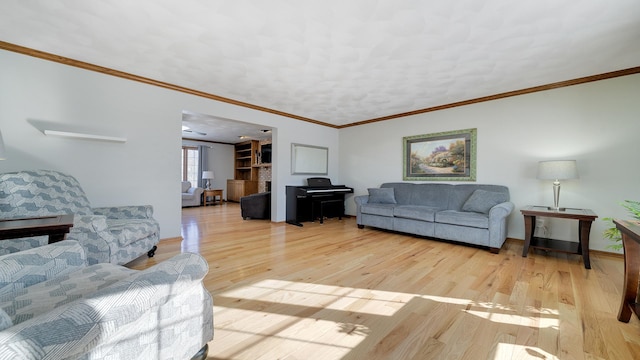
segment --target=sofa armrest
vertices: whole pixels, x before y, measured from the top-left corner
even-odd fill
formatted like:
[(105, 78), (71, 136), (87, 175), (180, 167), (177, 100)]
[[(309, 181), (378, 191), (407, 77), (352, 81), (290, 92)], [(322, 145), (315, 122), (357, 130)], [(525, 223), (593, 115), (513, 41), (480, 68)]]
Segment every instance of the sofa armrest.
[(129, 206), (109, 207), (91, 208), (95, 215), (101, 215), (105, 216), (109, 219), (151, 219), (153, 216), (153, 207), (150, 205), (142, 205), (138, 206)]
[(362, 227), (362, 217), (361, 206), (368, 203), (369, 197), (369, 195), (360, 195), (354, 197), (354, 200), (356, 204), (356, 224), (360, 227)]
[[(208, 272), (208, 264), (202, 256), (194, 253), (182, 253), (144, 270), (138, 272), (127, 278), (91, 295), (88, 299), (94, 298), (103, 301), (105, 296), (112, 294), (125, 294), (130, 291), (139, 291), (144, 288), (144, 291), (134, 297), (136, 300), (135, 304), (130, 305), (137, 307), (141, 312), (153, 306), (157, 306), (166, 302), (167, 298), (173, 294), (178, 294), (195, 284), (200, 284)], [(148, 302), (144, 306), (142, 302)], [(112, 305), (117, 309), (118, 305)]]
[(363, 205), (368, 203), (369, 195), (360, 195), (354, 197), (354, 200), (357, 206)]
[(109, 343), (111, 337), (117, 336), (122, 327), (134, 322), (147, 312), (152, 311), (172, 298), (185, 292), (195, 286), (202, 286), (202, 280), (209, 269), (205, 260), (197, 254), (183, 253), (98, 291), (85, 298), (66, 304), (39, 316), (16, 325), (5, 331), (0, 332), (0, 358), (40, 359), (45, 358), (75, 358), (103, 344)]
[(74, 215), (74, 224), (66, 238), (72, 240), (76, 240), (82, 245), (85, 250), (88, 264), (105, 263), (111, 262), (110, 257), (114, 250), (113, 248), (118, 246), (117, 240), (109, 230), (106, 216), (98, 215)]
[(509, 202), (505, 202), (496, 205), (491, 208), (489, 212), (489, 247), (494, 248), (501, 248), (506, 238), (507, 228), (507, 219), (508, 217), (515, 207), (513, 203)]
[(187, 190), (187, 193), (191, 194), (195, 196), (199, 196), (200, 195), (204, 192), (204, 188), (198, 187), (192, 187)]
[(75, 231), (78, 232), (82, 231), (95, 233), (96, 232), (105, 231), (109, 228), (106, 222), (106, 217), (101, 215), (74, 215), (74, 226), (71, 228), (71, 232)]
[(489, 212), (489, 216), (490, 220), (493, 219), (503, 219), (510, 215), (510, 214), (513, 210), (515, 207), (513, 203), (509, 202), (505, 202), (496, 205), (491, 208)]
[(7, 293), (19, 288), (25, 288), (40, 282), (46, 281), (55, 277), (66, 274), (86, 266), (86, 258), (85, 253), (81, 245), (77, 241), (65, 240), (52, 244), (50, 244), (6, 255), (0, 256), (0, 294)]

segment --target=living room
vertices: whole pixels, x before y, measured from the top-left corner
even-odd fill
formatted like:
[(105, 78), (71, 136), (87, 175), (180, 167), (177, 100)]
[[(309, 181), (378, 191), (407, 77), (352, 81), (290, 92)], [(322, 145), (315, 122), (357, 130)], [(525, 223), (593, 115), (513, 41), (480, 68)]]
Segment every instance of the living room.
[[(327, 177), (335, 184), (344, 184), (355, 189), (345, 202), (347, 215), (356, 215), (354, 196), (367, 194), (367, 189), (388, 182), (403, 180), (403, 137), (473, 128), (477, 130), (477, 183), (507, 185), (516, 210), (509, 216), (507, 236), (515, 241), (524, 239), (525, 229), (520, 209), (527, 205), (549, 205), (553, 202), (552, 183), (536, 179), (537, 163), (543, 160), (576, 159), (580, 178), (562, 182), (561, 206), (592, 209), (599, 217), (591, 228), (591, 251), (622, 253), (608, 248), (612, 243), (601, 235), (608, 226), (603, 217), (628, 218), (628, 213), (619, 205), (624, 199), (638, 200), (637, 180), (640, 176), (635, 157), (638, 152), (640, 75), (639, 63), (614, 68), (625, 72), (607, 75), (602, 73), (583, 73), (556, 80), (569, 81), (568, 86), (554, 86), (553, 82), (524, 84), (519, 90), (545, 84), (541, 90), (411, 114), (388, 120), (329, 126), (187, 92), (183, 88), (159, 86), (138, 79), (110, 75), (97, 69), (72, 66), (55, 58), (55, 44), (32, 48), (0, 41), (0, 127), (6, 150), (6, 160), (0, 161), (0, 172), (34, 169), (55, 169), (72, 175), (79, 180), (93, 206), (110, 206), (134, 204), (150, 204), (159, 223), (161, 241), (172, 241), (182, 236), (182, 212), (179, 193), (180, 173), (181, 122), (184, 111), (218, 116), (227, 119), (250, 122), (273, 129), (272, 202), (272, 222), (284, 223), (286, 210), (285, 185), (305, 185), (306, 175), (291, 175), (291, 143), (327, 147), (329, 152)], [(63, 138), (44, 134), (45, 130), (97, 134), (125, 140), (116, 142)], [(578, 230), (570, 223), (552, 221), (547, 225), (553, 237), (568, 240), (576, 238)], [(630, 45), (630, 53), (637, 52), (637, 45)], [(518, 78), (527, 70), (509, 75)]]
[[(618, 204), (626, 199), (633, 199), (637, 191), (635, 182), (640, 170), (632, 166), (637, 148), (635, 137), (640, 125), (636, 118), (639, 107), (636, 96), (640, 82), (640, 75), (636, 74), (415, 115), (404, 118), (336, 129), (152, 86), (39, 59), (9, 51), (2, 51), (0, 61), (4, 69), (10, 69), (2, 83), (2, 111), (1, 126), (8, 157), (1, 163), (3, 172), (26, 169), (51, 168), (72, 174), (79, 179), (92, 202), (97, 206), (113, 205), (113, 200), (152, 204), (161, 229), (161, 238), (180, 237), (180, 198), (178, 189), (180, 181), (180, 159), (182, 113), (184, 109), (234, 119), (252, 119), (255, 123), (273, 128), (273, 221), (285, 221), (284, 186), (305, 184), (306, 175), (290, 175), (291, 142), (329, 147), (328, 176), (336, 184), (345, 184), (355, 189), (354, 195), (366, 193), (366, 189), (385, 182), (402, 180), (402, 137), (471, 128), (478, 129), (477, 183), (507, 185), (517, 208), (530, 204), (550, 204), (553, 199), (550, 182), (535, 179), (538, 160), (577, 159), (580, 179), (562, 182), (562, 203), (567, 206), (593, 209), (600, 217), (625, 217), (627, 212)], [(47, 136), (38, 128), (43, 123), (57, 128), (127, 137), (127, 143), (118, 143), (69, 139)], [(609, 225), (600, 220), (593, 224), (591, 249), (607, 251), (608, 241), (599, 236)], [(508, 238), (524, 239), (524, 224), (514, 211), (509, 222)], [(575, 237), (575, 229), (559, 224), (552, 229), (555, 236), (568, 239)], [(354, 215), (355, 204), (347, 199), (345, 212)], [(86, 166), (99, 163), (97, 168)]]

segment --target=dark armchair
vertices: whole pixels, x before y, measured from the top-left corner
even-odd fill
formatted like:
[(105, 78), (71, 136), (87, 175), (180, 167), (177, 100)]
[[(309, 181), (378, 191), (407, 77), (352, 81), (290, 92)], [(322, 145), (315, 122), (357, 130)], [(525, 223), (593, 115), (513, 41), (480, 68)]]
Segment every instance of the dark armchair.
[(241, 212), (243, 219), (253, 218), (254, 219), (271, 219), (271, 192), (264, 192), (262, 193), (257, 193), (242, 197), (240, 199)]

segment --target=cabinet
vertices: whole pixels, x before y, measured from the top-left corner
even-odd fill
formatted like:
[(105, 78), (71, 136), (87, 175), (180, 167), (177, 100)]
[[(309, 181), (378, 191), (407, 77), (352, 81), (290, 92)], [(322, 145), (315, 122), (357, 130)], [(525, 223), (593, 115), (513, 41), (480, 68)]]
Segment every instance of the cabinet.
[(251, 141), (242, 142), (235, 145), (234, 166), (234, 179), (227, 180), (227, 201), (239, 202), (242, 196), (253, 194), (258, 192), (258, 174), (259, 168), (255, 166), (257, 159), (257, 154), (259, 150), (259, 142), (256, 140), (249, 140)]
[(236, 180), (229, 179), (227, 182), (227, 201), (239, 202), (241, 197), (248, 195), (253, 194), (258, 192), (258, 181), (244, 180)]

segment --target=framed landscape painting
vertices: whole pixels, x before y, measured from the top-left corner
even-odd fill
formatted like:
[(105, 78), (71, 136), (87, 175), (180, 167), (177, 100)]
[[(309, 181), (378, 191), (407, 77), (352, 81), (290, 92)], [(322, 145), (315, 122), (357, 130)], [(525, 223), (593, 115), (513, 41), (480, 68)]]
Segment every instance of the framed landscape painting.
[(403, 137), (403, 154), (404, 158), (403, 171), (403, 181), (476, 181), (476, 151), (477, 129), (469, 129), (422, 135)]

